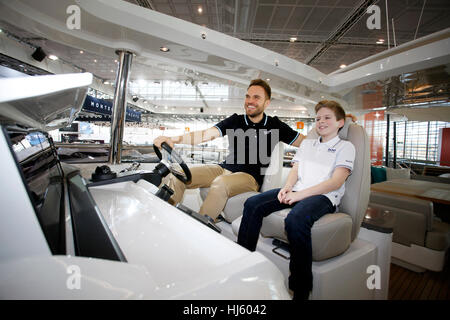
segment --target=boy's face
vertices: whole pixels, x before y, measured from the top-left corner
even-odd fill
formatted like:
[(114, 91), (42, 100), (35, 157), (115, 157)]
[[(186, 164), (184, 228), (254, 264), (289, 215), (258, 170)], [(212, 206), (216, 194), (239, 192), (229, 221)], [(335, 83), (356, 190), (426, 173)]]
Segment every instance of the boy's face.
[(323, 137), (328, 137), (332, 138), (337, 135), (338, 131), (344, 124), (345, 119), (337, 120), (335, 114), (332, 110), (325, 107), (323, 107), (316, 113), (316, 129), (319, 135)]

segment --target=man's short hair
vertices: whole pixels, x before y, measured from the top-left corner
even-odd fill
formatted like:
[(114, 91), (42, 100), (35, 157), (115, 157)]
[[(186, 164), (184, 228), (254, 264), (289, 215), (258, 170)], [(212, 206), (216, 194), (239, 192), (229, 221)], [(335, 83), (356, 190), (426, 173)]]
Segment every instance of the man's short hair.
[(248, 86), (247, 90), (252, 86), (261, 86), (264, 90), (266, 94), (266, 96), (270, 101), (271, 97), (271, 88), (269, 84), (265, 81), (262, 79), (255, 79), (251, 81), (249, 86)]
[(315, 106), (315, 110), (316, 114), (321, 108), (325, 107), (333, 111), (335, 115), (337, 120), (345, 119), (346, 115), (344, 110), (340, 104), (335, 101), (331, 100), (321, 100), (323, 101), (319, 101), (317, 105)]

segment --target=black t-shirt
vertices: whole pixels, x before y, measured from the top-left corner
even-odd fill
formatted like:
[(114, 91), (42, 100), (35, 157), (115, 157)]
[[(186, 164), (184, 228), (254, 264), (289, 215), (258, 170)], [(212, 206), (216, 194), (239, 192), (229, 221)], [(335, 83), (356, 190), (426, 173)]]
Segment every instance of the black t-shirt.
[(262, 120), (258, 123), (254, 123), (245, 115), (234, 114), (215, 125), (219, 130), (222, 136), (228, 135), (229, 145), (229, 153), (224, 163), (219, 164), (224, 168), (233, 172), (244, 172), (253, 176), (261, 187), (264, 177), (261, 170), (269, 166), (272, 152), (277, 143), (281, 141), (290, 145), (297, 139), (299, 133), (291, 128), (277, 117), (272, 117), (265, 114)]

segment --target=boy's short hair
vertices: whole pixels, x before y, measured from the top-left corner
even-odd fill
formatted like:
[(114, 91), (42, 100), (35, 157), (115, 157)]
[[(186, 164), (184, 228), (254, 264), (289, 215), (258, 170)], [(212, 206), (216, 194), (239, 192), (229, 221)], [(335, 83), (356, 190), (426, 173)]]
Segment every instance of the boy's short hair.
[(265, 81), (262, 79), (255, 79), (251, 81), (249, 86), (248, 86), (247, 90), (252, 86), (261, 86), (264, 90), (268, 99), (270, 100), (271, 98), (271, 88), (269, 84)]
[(321, 100), (323, 101), (319, 101), (317, 105), (315, 106), (315, 110), (316, 114), (321, 108), (325, 107), (333, 111), (335, 115), (337, 120), (345, 119), (346, 115), (344, 110), (340, 104), (335, 101), (331, 100)]

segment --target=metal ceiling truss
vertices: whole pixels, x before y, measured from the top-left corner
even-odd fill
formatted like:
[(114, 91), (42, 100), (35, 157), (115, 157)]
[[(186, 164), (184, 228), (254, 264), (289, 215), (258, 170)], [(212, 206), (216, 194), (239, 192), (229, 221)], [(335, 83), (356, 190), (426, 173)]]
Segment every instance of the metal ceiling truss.
[(147, 9), (155, 10), (155, 8), (151, 0), (135, 0), (138, 5), (142, 7), (149, 8)]
[(379, 0), (364, 0), (350, 15), (331, 35), (306, 61), (305, 64), (310, 65), (316, 60), (320, 58), (331, 46), (336, 44), (345, 34), (347, 32), (366, 14), (368, 7), (377, 3)]

